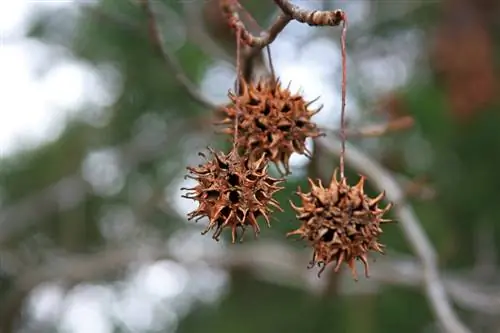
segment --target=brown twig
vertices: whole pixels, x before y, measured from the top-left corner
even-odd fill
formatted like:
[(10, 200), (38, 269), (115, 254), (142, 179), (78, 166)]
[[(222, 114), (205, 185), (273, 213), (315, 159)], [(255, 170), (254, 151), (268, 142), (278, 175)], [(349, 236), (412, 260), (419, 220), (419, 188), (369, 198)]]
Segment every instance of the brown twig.
[(342, 69), (341, 97), (341, 106), (340, 129), (341, 143), (340, 166), (340, 176), (342, 180), (345, 176), (345, 146), (347, 138), (346, 133), (346, 123), (345, 119), (346, 103), (347, 74), (346, 61), (347, 56), (346, 53), (346, 42), (347, 20), (344, 14), (343, 20), (343, 24), (341, 36), (341, 47)]
[(321, 11), (315, 10), (311, 11), (302, 9), (297, 6), (292, 4), (287, 0), (274, 0), (275, 2), (285, 14), (289, 16), (295, 20), (301, 23), (305, 23), (311, 26), (337, 26), (344, 22), (346, 17), (344, 11), (340, 10), (326, 11)]
[(233, 0), (221, 0), (221, 8), (226, 17), (228, 23), (233, 30), (237, 32), (237, 38), (253, 48), (252, 53), (256, 53), (273, 42), (278, 35), (292, 19), (289, 15), (280, 14), (270, 28), (263, 33), (262, 36), (258, 37), (249, 32), (240, 18), (237, 11), (239, 6), (237, 2)]
[[(301, 263), (308, 259), (308, 254), (276, 242), (262, 240), (259, 244), (248, 244), (236, 247), (222, 253), (208, 251), (203, 253), (194, 261), (171, 252), (166, 246), (155, 239), (145, 239), (132, 246), (128, 243), (105, 248), (99, 252), (83, 255), (66, 255), (34, 267), (30, 266), (18, 276), (10, 293), (27, 292), (43, 282), (58, 281), (71, 285), (84, 281), (97, 280), (121, 270), (132, 264), (143, 261), (148, 262), (159, 260), (175, 260), (188, 269), (197, 263), (206, 263), (212, 267), (226, 268), (241, 267), (257, 273), (256, 278), (265, 280), (274, 284), (298, 288), (314, 293), (321, 293), (325, 285), (310, 277), (312, 272), (302, 269)], [(362, 286), (368, 283), (418, 288), (424, 282), (423, 271), (419, 262), (414, 259), (393, 255), (390, 260), (381, 258), (373, 269), (371, 279), (357, 282), (356, 288), (352, 288), (352, 282), (346, 279), (338, 292), (350, 294), (362, 291)], [(500, 314), (500, 288), (496, 286), (487, 287), (465, 277), (454, 274), (442, 274), (444, 284), (451, 297), (464, 309), (495, 315)]]
[[(235, 92), (241, 93), (240, 81), (242, 76), (241, 69), (241, 40), (237, 37), (236, 44), (236, 69), (237, 77), (235, 83)], [(237, 147), (239, 129), (239, 121), (241, 110), (238, 102), (236, 106), (237, 113), (235, 117), (234, 127), (233, 148), (235, 151)], [(238, 32), (237, 36), (241, 30), (241, 27), (238, 26), (236, 30)]]
[[(394, 132), (401, 131), (409, 129), (414, 125), (414, 121), (413, 117), (409, 116), (404, 116), (388, 121), (389, 122), (371, 124), (362, 126), (358, 128), (353, 127), (351, 128), (346, 128), (346, 136), (358, 138), (363, 138), (378, 137)], [(331, 131), (333, 130), (321, 129), (324, 131), (332, 134), (340, 138), (340, 130)]]

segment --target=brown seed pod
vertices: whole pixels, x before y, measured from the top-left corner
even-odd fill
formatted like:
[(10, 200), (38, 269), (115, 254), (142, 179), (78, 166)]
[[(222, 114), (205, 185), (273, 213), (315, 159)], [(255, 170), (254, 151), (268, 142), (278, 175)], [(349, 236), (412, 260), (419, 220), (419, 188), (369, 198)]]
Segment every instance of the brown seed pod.
[(304, 154), (310, 157), (310, 153), (305, 146), (305, 142), (308, 137), (314, 138), (322, 135), (318, 129), (315, 123), (311, 122), (311, 117), (320, 111), (321, 107), (316, 110), (310, 110), (309, 106), (316, 100), (306, 102), (301, 95), (291, 93), (288, 87), (283, 89), (279, 80), (268, 81), (260, 81), (256, 84), (241, 82), (241, 94), (228, 93), (231, 103), (222, 110), (224, 119), (216, 124), (225, 126), (220, 132), (234, 136), (234, 120), (239, 113), (237, 147), (249, 153), (252, 159), (257, 159), (263, 154), (278, 167), (282, 164), (285, 174), (289, 174), (289, 159), (292, 153)]
[(282, 211), (277, 201), (272, 198), (273, 194), (283, 188), (278, 186), (283, 180), (270, 177), (267, 172), (267, 164), (263, 155), (259, 160), (252, 161), (246, 156), (241, 156), (233, 149), (229, 154), (217, 153), (209, 148), (213, 158), (208, 159), (203, 153), (199, 153), (207, 162), (196, 167), (187, 167), (190, 173), (187, 177), (197, 180), (198, 184), (192, 188), (182, 188), (189, 191), (184, 197), (198, 201), (199, 207), (187, 215), (189, 220), (196, 218), (196, 222), (203, 217), (208, 217), (209, 223), (202, 235), (215, 228), (213, 238), (218, 241), (222, 230), (227, 227), (232, 229), (232, 242), (235, 243), (238, 227), (242, 228), (241, 241), (246, 227), (251, 225), (256, 237), (261, 231), (256, 219), (262, 215), (270, 227), (269, 215), (272, 211), (270, 205)]
[(287, 236), (298, 235), (309, 242), (313, 248), (314, 252), (309, 268), (317, 265), (320, 269), (318, 276), (323, 272), (327, 265), (333, 262), (337, 263), (333, 271), (337, 272), (343, 262), (348, 264), (355, 280), (357, 280), (357, 273), (355, 265), (355, 259), (361, 260), (364, 265), (365, 276), (369, 277), (369, 268), (367, 258), (369, 251), (383, 253), (384, 246), (378, 242), (378, 237), (382, 233), (381, 224), (393, 221), (388, 219), (383, 219), (383, 215), (393, 206), (390, 202), (384, 209), (378, 207), (379, 202), (384, 198), (384, 191), (375, 198), (369, 198), (364, 192), (364, 179), (363, 175), (355, 187), (347, 185), (346, 179), (337, 180), (337, 170), (335, 170), (329, 187), (325, 188), (320, 181), (316, 184), (310, 179), (311, 192), (303, 193), (300, 189), (297, 193), (302, 202), (302, 207), (297, 207), (291, 202), (292, 207), (297, 213), (297, 218), (303, 223), (298, 229), (288, 233)]

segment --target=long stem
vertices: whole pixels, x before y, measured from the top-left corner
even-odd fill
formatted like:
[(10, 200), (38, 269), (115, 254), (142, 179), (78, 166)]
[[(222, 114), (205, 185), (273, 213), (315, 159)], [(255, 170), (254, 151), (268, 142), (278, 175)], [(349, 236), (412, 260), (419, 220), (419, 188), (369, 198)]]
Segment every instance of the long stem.
[(344, 16), (342, 28), (341, 39), (341, 45), (342, 67), (342, 75), (341, 98), (342, 98), (341, 105), (340, 130), (341, 145), (340, 162), (340, 175), (341, 179), (345, 178), (345, 147), (347, 138), (346, 129), (345, 117), (346, 99), (347, 70), (346, 69), (346, 40), (347, 22), (347, 18)]
[[(240, 93), (241, 66), (240, 62), (241, 42), (240, 35), (241, 31), (241, 27), (238, 26), (236, 29), (236, 76), (235, 89), (235, 93)], [(237, 146), (238, 132), (239, 124), (240, 110), (239, 101), (236, 106), (236, 113), (234, 125), (233, 149), (236, 150)]]

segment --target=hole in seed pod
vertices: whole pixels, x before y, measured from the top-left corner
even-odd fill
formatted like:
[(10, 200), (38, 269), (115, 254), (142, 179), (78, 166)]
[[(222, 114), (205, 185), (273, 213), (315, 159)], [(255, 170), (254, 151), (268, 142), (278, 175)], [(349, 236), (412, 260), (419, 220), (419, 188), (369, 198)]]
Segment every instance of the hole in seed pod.
[(292, 110), (291, 109), (291, 108), (288, 103), (286, 104), (285, 104), (281, 110), (282, 113), (286, 113)]
[(258, 179), (259, 178), (255, 175), (253, 174), (249, 174), (245, 177), (250, 181), (254, 181)]
[(245, 213), (242, 209), (238, 209), (236, 212), (236, 213), (238, 220), (242, 221), (245, 217)]
[(278, 129), (282, 131), (286, 132), (290, 131), (291, 127), (291, 125), (282, 125), (278, 126)]
[(260, 104), (260, 101), (259, 100), (255, 98), (251, 98), (249, 102), (247, 103), (252, 106), (256, 106)]
[(229, 199), (233, 205), (234, 204), (235, 204), (239, 202), (240, 196), (238, 192), (239, 191), (230, 191), (229, 195)]
[(225, 170), (229, 169), (229, 164), (222, 161), (218, 159), (217, 158), (217, 162), (220, 169), (224, 169)]
[(223, 223), (229, 216), (231, 212), (231, 209), (229, 207), (225, 206), (221, 211), (220, 216), (217, 221), (219, 225)]
[(272, 143), (273, 139), (272, 134), (270, 133), (267, 134), (267, 139), (269, 143)]
[(209, 200), (216, 200), (219, 196), (219, 191), (215, 190), (211, 190), (206, 192), (206, 198)]
[(266, 125), (263, 123), (257, 118), (256, 120), (255, 118), (255, 123), (258, 128), (262, 130), (265, 130), (266, 129)]
[(260, 190), (258, 190), (255, 194), (256, 199), (260, 202), (266, 199), (266, 197), (264, 193), (264, 191)]
[(325, 242), (329, 242), (333, 240), (334, 235), (334, 231), (332, 229), (328, 229), (328, 230), (321, 238), (321, 240)]
[(263, 114), (267, 116), (268, 115), (270, 114), (271, 110), (271, 109), (268, 103), (266, 101), (266, 105), (263, 111), (262, 112)]
[(305, 126), (306, 122), (301, 120), (298, 120), (294, 123), (296, 123), (296, 126), (301, 128)]
[(266, 178), (265, 180), (264, 178), (264, 182), (271, 186), (273, 186), (276, 182), (276, 180), (270, 178)]
[(238, 186), (240, 182), (239, 176), (235, 174), (230, 174), (228, 178), (228, 183), (232, 186)]
[(252, 150), (256, 148), (260, 145), (260, 142), (255, 141), (251, 143), (250, 146), (250, 147)]

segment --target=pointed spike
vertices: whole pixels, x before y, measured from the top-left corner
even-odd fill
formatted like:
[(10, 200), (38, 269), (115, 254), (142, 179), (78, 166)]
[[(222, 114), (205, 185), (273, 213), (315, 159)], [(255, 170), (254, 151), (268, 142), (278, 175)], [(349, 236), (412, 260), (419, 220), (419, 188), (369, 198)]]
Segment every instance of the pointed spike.
[(340, 237), (337, 232), (334, 232), (334, 235), (332, 241), (333, 244), (342, 244), (342, 242), (340, 238)]
[(373, 250), (382, 254), (384, 254), (384, 251), (381, 244), (377, 242), (375, 242), (372, 246)]
[(279, 205), (279, 202), (275, 201), (277, 200), (272, 199), (269, 201), (269, 205), (273, 206), (274, 207), (280, 211), (280, 212), (284, 212), (283, 208)]
[(345, 251), (341, 251), (339, 257), (338, 257), (336, 265), (334, 269), (335, 272), (338, 272), (341, 266), (344, 261), (345, 255)]
[(369, 200), (368, 203), (369, 206), (372, 207), (379, 203), (385, 196), (385, 191), (382, 191), (378, 196)]
[(352, 276), (355, 282), (356, 281), (357, 283), (358, 279), (357, 269), (356, 267), (355, 260), (356, 259), (352, 258), (348, 261), (348, 265), (351, 271)]
[(355, 188), (359, 190), (362, 195), (364, 194), (364, 184), (366, 179), (365, 176), (361, 175), (361, 176), (358, 182), (355, 186)]
[(321, 267), (319, 271), (318, 272), (317, 277), (320, 278), (321, 278), (322, 273), (323, 273), (327, 266), (324, 262), (323, 262)]
[(371, 277), (370, 276), (369, 264), (368, 263), (366, 254), (362, 254), (364, 255), (359, 256), (359, 258), (362, 262), (364, 266), (365, 276), (367, 278)]
[(253, 229), (254, 230), (255, 238), (257, 238), (260, 233), (260, 228), (257, 222), (254, 214), (252, 213), (254, 212), (250, 212), (249, 214), (249, 218), (248, 219), (249, 223)]
[(335, 168), (333, 173), (329, 188), (332, 189), (338, 187), (339, 183), (337, 178), (338, 174), (338, 168)]
[(308, 107), (320, 99), (320, 96), (317, 97), (310, 101), (305, 103), (306, 108)]
[(232, 244), (235, 244), (236, 242), (237, 231), (236, 233), (237, 224), (233, 224), (232, 227)]
[(385, 213), (392, 209), (393, 208), (393, 204), (394, 203), (390, 202), (389, 203), (383, 210), (384, 214)]
[(301, 226), (300, 228), (287, 233), (286, 233), (285, 237), (286, 236), (287, 238), (294, 235), (298, 235), (302, 236), (304, 233), (303, 229)]
[(311, 192), (317, 189), (318, 188), (314, 182), (311, 178), (309, 178), (307, 179), (309, 183), (311, 188)]
[(311, 117), (319, 113), (324, 107), (324, 105), (320, 105), (316, 110), (312, 111), (311, 111), (310, 115)]

